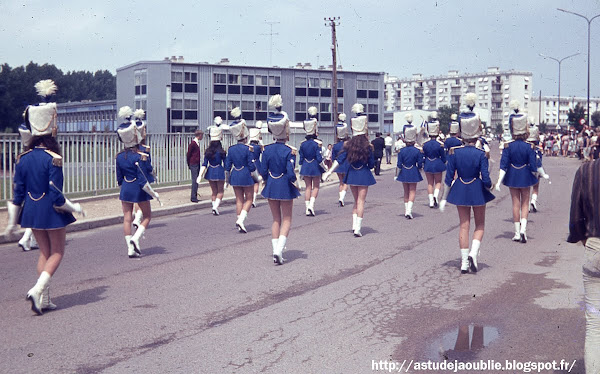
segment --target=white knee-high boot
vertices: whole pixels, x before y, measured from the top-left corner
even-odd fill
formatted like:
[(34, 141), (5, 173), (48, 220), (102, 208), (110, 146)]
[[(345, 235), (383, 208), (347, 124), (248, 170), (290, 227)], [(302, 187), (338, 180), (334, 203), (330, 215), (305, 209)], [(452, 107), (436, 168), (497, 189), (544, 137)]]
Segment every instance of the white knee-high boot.
[(537, 212), (537, 199), (538, 195), (537, 194), (533, 194), (531, 195), (530, 210), (532, 210), (533, 212)]
[(140, 225), (143, 218), (143, 214), (140, 208), (136, 213), (135, 213), (133, 222), (132, 223), (135, 229), (137, 230)]
[(140, 225), (138, 229), (136, 230), (135, 234), (131, 236), (130, 241), (134, 248), (135, 253), (136, 253), (141, 256), (141, 248), (139, 242), (139, 241), (141, 237), (144, 233), (146, 229), (144, 225)]
[(28, 291), (27, 295), (27, 299), (31, 301), (32, 305), (32, 310), (39, 315), (43, 314), (42, 308), (42, 304), (43, 294), (46, 289), (49, 285), (49, 283), (51, 276), (47, 271), (43, 271), (39, 277), (35, 285)]
[(315, 216), (314, 206), (316, 198), (315, 197), (311, 197), (309, 201), (308, 208), (308, 210), (311, 216)]
[(346, 195), (346, 191), (344, 190), (339, 192), (339, 201), (338, 201), (340, 206), (343, 207), (345, 205), (344, 200)]
[(354, 231), (354, 236), (357, 237), (362, 237), (362, 235), (361, 231), (363, 218), (357, 216), (356, 221), (356, 225)]
[(407, 209), (406, 218), (411, 219), (413, 219), (412, 210), (414, 203), (415, 202), (409, 201), (407, 204)]
[(430, 208), (434, 208), (434, 195), (432, 194), (428, 194), (429, 202), (429, 206)]
[(461, 273), (463, 274), (468, 273), (469, 265), (469, 249), (467, 248), (465, 249), (460, 249), (461, 253)]
[(236, 222), (236, 225), (239, 231), (239, 232), (246, 233), (247, 233), (247, 231), (245, 227), (244, 222), (247, 217), (248, 213), (246, 210), (242, 210)]
[(433, 193), (434, 203), (434, 207), (438, 208), (438, 199), (440, 190), (438, 189), (434, 189), (434, 195)]
[(42, 310), (53, 310), (57, 309), (57, 306), (51, 302), (50, 296), (49, 293), (49, 287), (50, 286), (46, 287), (42, 295)]
[(468, 257), (470, 270), (473, 272), (477, 272), (478, 270), (478, 265), (477, 261), (481, 244), (480, 240), (473, 239), (470, 252), (469, 253)]
[(521, 240), (520, 231), (520, 222), (514, 222), (515, 235), (513, 236), (512, 240), (515, 241), (519, 241)]
[(282, 235), (280, 235), (278, 239), (277, 246), (273, 256), (274, 258), (274, 263), (280, 265), (282, 265), (284, 261), (283, 256), (283, 251), (286, 245), (287, 241), (287, 237)]
[(523, 218), (520, 221), (520, 239), (521, 243), (526, 243), (527, 241), (526, 229), (527, 227), (527, 219)]
[(31, 228), (27, 228), (24, 233), (22, 237), (18, 242), (18, 246), (24, 251), (28, 251), (31, 250), (31, 246), (30, 241), (33, 236), (33, 233)]
[(358, 217), (356, 213), (353, 213), (352, 218), (353, 216), (352, 231), (353, 232), (354, 232), (356, 228), (356, 224), (357, 220)]
[(127, 246), (128, 254), (129, 258), (139, 257), (139, 253), (138, 253), (135, 251), (134, 246), (131, 242), (132, 235), (126, 235), (125, 238)]
[(310, 202), (309, 200), (305, 200), (305, 214), (306, 216), (310, 216), (311, 215), (310, 213), (309, 206)]

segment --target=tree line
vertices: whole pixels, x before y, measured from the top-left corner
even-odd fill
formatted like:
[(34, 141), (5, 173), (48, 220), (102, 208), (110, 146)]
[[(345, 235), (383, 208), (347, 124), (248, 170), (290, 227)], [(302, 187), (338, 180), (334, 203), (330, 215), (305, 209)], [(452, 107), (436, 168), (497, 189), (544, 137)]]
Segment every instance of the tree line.
[(50, 64), (39, 65), (31, 61), (28, 65), (11, 68), (8, 64), (0, 64), (0, 132), (15, 132), (23, 121), (22, 114), (27, 105), (38, 104), (42, 99), (38, 96), (34, 87), (35, 83), (43, 79), (53, 79), (59, 89), (51, 99), (55, 102), (60, 103), (88, 100), (94, 101), (116, 99), (116, 77), (109, 70), (99, 70), (94, 73), (87, 71), (69, 71), (65, 73), (54, 65)]

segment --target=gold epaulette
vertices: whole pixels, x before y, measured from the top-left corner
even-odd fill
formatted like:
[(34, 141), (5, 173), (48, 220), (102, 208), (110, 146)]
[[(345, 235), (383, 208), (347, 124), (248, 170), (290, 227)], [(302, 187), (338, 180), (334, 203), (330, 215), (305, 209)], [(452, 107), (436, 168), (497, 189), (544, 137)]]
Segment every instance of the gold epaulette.
[(288, 144), (284, 144), (291, 149), (292, 153), (293, 156), (294, 154), (294, 157), (297, 153), (297, 148), (294, 147)]
[(148, 153), (144, 153), (144, 152), (139, 151), (136, 153), (140, 154), (142, 162), (143, 161), (147, 161), (149, 156), (149, 154)]
[(508, 148), (510, 143), (514, 142), (514, 140), (511, 140), (504, 143), (504, 149), (507, 149)]
[(265, 147), (264, 145), (260, 145), (261, 149), (261, 151), (264, 151)]
[(442, 147), (444, 144), (444, 142), (440, 141), (442, 140), (436, 139), (436, 140)]
[(17, 158), (16, 162), (19, 163), (21, 157), (26, 154), (32, 151), (32, 149), (25, 151), (21, 153), (17, 156)]
[(323, 143), (322, 140), (318, 139), (314, 139), (316, 143), (320, 146), (322, 146)]
[(414, 147), (420, 151), (423, 151), (423, 149), (420, 145), (416, 144), (414, 144)]
[(149, 152), (150, 148), (151, 147), (143, 144), (140, 144), (140, 146), (144, 148), (146, 151), (147, 152)]
[(455, 151), (455, 149), (462, 148), (464, 148), (464, 145), (459, 146), (451, 147), (448, 153), (450, 154), (448, 155), (453, 155)]
[(62, 167), (63, 165), (63, 160), (62, 156), (58, 154), (47, 149), (44, 151), (53, 157), (52, 162), (53, 165), (58, 167)]
[(254, 152), (254, 148), (253, 145), (248, 145), (250, 152)]

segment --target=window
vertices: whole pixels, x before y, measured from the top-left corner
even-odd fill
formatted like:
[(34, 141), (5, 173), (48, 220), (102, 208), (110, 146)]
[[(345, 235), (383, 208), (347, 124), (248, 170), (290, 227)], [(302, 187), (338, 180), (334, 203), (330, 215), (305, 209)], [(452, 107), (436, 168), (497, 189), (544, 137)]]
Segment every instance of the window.
[(134, 79), (135, 85), (134, 92), (135, 90), (135, 95), (146, 95), (147, 93), (147, 70), (143, 69), (141, 70), (136, 70), (134, 73)]
[(339, 89), (338, 88), (337, 93), (338, 98), (343, 98), (344, 96), (344, 91), (343, 89)]
[(343, 113), (344, 112), (343, 103), (338, 103), (338, 111), (336, 112), (341, 113)]
[(367, 90), (357, 90), (357, 98), (367, 98)]
[(295, 87), (303, 87), (305, 88), (307, 84), (307, 78), (301, 77), (295, 77), (294, 82), (295, 83)]
[(360, 90), (364, 90), (368, 89), (368, 81), (364, 80), (357, 80), (357, 89)]
[(254, 86), (242, 86), (242, 94), (254, 94)]
[(227, 102), (227, 110), (228, 112), (232, 110), (233, 108), (241, 106), (239, 101), (231, 100)]
[(375, 90), (369, 90), (368, 93), (368, 97), (371, 98), (378, 98), (379, 91)]
[[(269, 83), (268, 85), (272, 87), (273, 86), (280, 86), (280, 76), (269, 76)], [(277, 93), (279, 93), (278, 91)]]
[(332, 104), (330, 103), (321, 103), (320, 106), (320, 112), (331, 112), (331, 108)]
[(526, 90), (528, 89), (528, 85), (526, 83), (524, 86), (525, 91)]
[(307, 90), (306, 88), (302, 88), (296, 87), (295, 90), (295, 95), (298, 96), (306, 96), (307, 94)]
[(256, 101), (255, 104), (255, 108), (257, 112), (266, 112), (268, 108), (268, 105), (266, 101)]
[(183, 107), (187, 110), (197, 110), (198, 108), (198, 104), (197, 100), (191, 99), (185, 99), (184, 102), (185, 107)]
[(320, 80), (320, 87), (323, 88), (331, 88), (332, 81), (330, 80), (332, 79), (322, 78)]
[(185, 92), (190, 93), (197, 93), (198, 89), (197, 88), (198, 85), (196, 84), (185, 84)]
[(197, 81), (197, 73), (187, 72), (184, 73), (185, 80), (186, 84), (188, 82), (192, 83), (196, 83)]
[(378, 104), (368, 104), (367, 107), (367, 112), (370, 113), (378, 113)]
[(243, 112), (250, 111), (248, 112), (253, 112), (254, 110), (254, 102), (252, 101), (242, 101), (242, 103), (241, 108)]
[(183, 100), (179, 99), (172, 99), (171, 102), (171, 109), (175, 110), (182, 109), (183, 109)]
[(227, 80), (226, 79), (226, 74), (215, 73), (214, 75), (214, 79), (213, 83), (216, 84), (226, 84)]
[(378, 90), (378, 81), (370, 80), (368, 82), (368, 89), (373, 90)]
[(227, 92), (226, 91), (227, 86), (225, 85), (216, 85), (215, 83), (213, 90), (214, 93), (219, 93), (223, 94)]
[(307, 104), (302, 102), (296, 102), (295, 105), (295, 112), (306, 112), (307, 110)]
[(281, 94), (280, 93), (280, 87), (269, 87), (269, 91), (268, 89), (269, 95)]
[(259, 95), (267, 95), (267, 87), (265, 86), (257, 86), (256, 89), (256, 94)]
[(171, 81), (174, 82), (183, 82), (183, 72), (173, 71), (171, 73)]
[(267, 76), (257, 75), (256, 76), (256, 85), (259, 86), (266, 86), (267, 84)]
[(318, 88), (320, 86), (319, 79), (320, 78), (309, 78), (309, 87), (312, 88)]
[(242, 81), (241, 79), (242, 85), (254, 85), (254, 76), (252, 75), (242, 75)]
[(228, 84), (233, 85), (239, 85), (240, 83), (240, 76), (236, 74), (229, 74), (228, 77)]
[(197, 116), (198, 112), (196, 111), (185, 111), (185, 119), (188, 120), (193, 120), (197, 119)]
[(294, 120), (297, 121), (302, 121), (306, 120), (307, 116), (307, 113), (303, 112), (295, 112), (294, 115)]
[(321, 91), (321, 95), (319, 96), (324, 97), (331, 97), (332, 91), (333, 90), (329, 89), (322, 88)]
[(227, 88), (228, 93), (231, 94), (240, 94), (240, 86), (236, 85), (228, 85)]
[(171, 114), (172, 119), (183, 119), (183, 111), (179, 110), (173, 110), (172, 109)]
[(319, 115), (319, 119), (324, 122), (331, 122), (331, 119), (332, 117), (331, 113), (322, 113)]
[(216, 110), (225, 111), (226, 109), (226, 101), (222, 100), (215, 100), (213, 103), (213, 109)]
[(344, 87), (344, 79), (338, 79), (337, 86), (338, 89), (343, 89)]
[(377, 123), (378, 121), (378, 114), (368, 114), (368, 122), (373, 123)]

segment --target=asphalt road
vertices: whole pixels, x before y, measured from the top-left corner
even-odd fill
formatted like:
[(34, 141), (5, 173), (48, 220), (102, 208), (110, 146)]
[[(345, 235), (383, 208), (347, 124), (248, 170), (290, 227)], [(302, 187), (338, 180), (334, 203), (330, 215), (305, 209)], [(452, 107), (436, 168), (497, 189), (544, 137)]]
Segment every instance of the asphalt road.
[[(384, 361), (413, 363), (409, 372), (417, 372), (416, 361), (470, 360), (565, 362), (575, 363), (571, 373), (583, 372), (584, 320), (581, 273), (583, 247), (566, 243), (571, 184), (579, 160), (547, 157), (544, 162), (553, 184), (542, 184), (538, 212), (530, 216), (527, 245), (510, 241), (513, 229), (509, 191), (505, 187), (487, 207), (486, 224), (478, 274), (459, 275), (458, 214), (451, 204), (443, 213), (427, 207), (426, 182), (419, 183), (413, 220), (404, 220), (401, 184), (392, 180), (393, 170), (385, 170), (369, 190), (361, 239), (350, 233), (352, 200), (349, 192), (346, 208), (337, 207), (337, 187), (324, 188), (316, 202), (317, 217), (305, 217), (303, 197), (295, 202), (293, 224), (283, 266), (275, 266), (271, 259), (270, 212), (265, 201), (251, 211), (247, 221), (248, 235), (236, 232), (234, 205), (224, 205), (221, 216), (213, 217), (208, 210), (154, 219), (142, 240), (143, 258), (128, 260), (121, 225), (69, 234), (65, 259), (51, 282), (51, 295), (60, 309), (35, 317), (24, 295), (35, 282), (36, 251), (22, 252), (13, 244), (0, 246), (0, 373), (370, 373)], [(499, 155), (493, 152), (492, 179), (496, 179)], [(470, 349), (464, 344), (465, 330), (472, 333)]]

